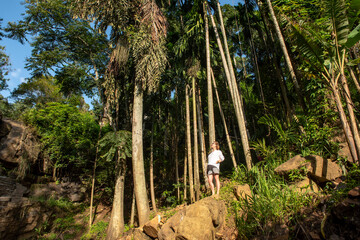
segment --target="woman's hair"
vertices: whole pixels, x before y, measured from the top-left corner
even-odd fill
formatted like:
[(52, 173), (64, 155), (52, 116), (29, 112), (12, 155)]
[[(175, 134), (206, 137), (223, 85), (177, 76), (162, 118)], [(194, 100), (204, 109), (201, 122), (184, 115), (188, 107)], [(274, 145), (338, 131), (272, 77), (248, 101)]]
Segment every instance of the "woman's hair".
[(213, 144), (215, 144), (216, 148), (216, 150), (219, 150), (220, 148), (219, 143), (216, 141), (214, 141)]

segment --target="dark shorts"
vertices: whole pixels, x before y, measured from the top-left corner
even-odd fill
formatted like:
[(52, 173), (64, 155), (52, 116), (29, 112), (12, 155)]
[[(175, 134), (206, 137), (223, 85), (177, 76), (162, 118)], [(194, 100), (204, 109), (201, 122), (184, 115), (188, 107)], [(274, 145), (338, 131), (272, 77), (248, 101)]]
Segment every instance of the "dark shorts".
[(215, 166), (211, 165), (207, 165), (207, 174), (210, 175), (219, 175), (219, 169)]

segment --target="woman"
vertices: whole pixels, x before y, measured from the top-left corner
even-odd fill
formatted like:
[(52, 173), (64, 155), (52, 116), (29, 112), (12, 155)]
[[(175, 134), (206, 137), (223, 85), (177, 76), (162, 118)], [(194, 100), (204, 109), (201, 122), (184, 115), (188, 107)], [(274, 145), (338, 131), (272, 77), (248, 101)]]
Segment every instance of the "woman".
[(210, 154), (208, 156), (208, 163), (207, 168), (208, 180), (211, 188), (212, 194), (213, 195), (215, 195), (214, 185), (213, 182), (213, 178), (215, 178), (217, 191), (217, 195), (219, 195), (220, 185), (219, 177), (220, 167), (220, 162), (224, 161), (225, 158), (220, 150), (219, 143), (216, 141), (214, 141), (211, 146), (212, 150)]

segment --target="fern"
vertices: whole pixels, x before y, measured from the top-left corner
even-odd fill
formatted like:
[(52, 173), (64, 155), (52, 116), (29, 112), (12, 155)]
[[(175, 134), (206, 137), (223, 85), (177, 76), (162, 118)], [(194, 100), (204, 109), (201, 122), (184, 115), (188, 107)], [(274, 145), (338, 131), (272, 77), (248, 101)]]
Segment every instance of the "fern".
[(122, 130), (121, 130), (117, 132), (110, 132), (105, 135), (99, 142), (99, 150), (101, 154), (100, 157), (105, 160), (109, 162), (113, 160), (117, 151), (120, 155), (119, 157), (120, 159), (124, 159), (131, 156), (132, 151), (132, 147), (131, 132)]
[(278, 139), (280, 143), (284, 143), (286, 144), (291, 142), (295, 142), (296, 138), (296, 133), (294, 129), (294, 128), (291, 127), (287, 129), (283, 129), (285, 128), (283, 127), (278, 119), (271, 115), (265, 115), (260, 118), (258, 122), (261, 124), (264, 124), (268, 126), (277, 133)]

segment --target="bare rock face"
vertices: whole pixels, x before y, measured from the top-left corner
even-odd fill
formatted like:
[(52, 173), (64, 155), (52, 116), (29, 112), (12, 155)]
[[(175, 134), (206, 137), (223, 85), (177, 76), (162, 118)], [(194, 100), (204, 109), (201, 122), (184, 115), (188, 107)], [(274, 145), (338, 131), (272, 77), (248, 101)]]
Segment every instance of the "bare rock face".
[(349, 199), (350, 198), (360, 198), (360, 186), (358, 186), (354, 188), (348, 192)]
[(86, 189), (79, 184), (78, 183), (70, 182), (64, 182), (57, 184), (55, 182), (51, 182), (47, 184), (32, 184), (31, 189), (31, 196), (37, 198), (53, 198), (55, 199), (64, 198), (68, 199), (73, 202), (79, 202), (85, 199), (85, 193)]
[(215, 199), (211, 197), (207, 197), (197, 202), (178, 212), (166, 222), (158, 233), (158, 240), (167, 240), (178, 239), (189, 240), (193, 239), (204, 240), (208, 240), (215, 239), (216, 232), (222, 227), (225, 221), (226, 211), (226, 207), (224, 202)]
[(41, 150), (39, 141), (37, 139), (28, 128), (19, 122), (10, 120), (2, 120), (0, 126), (0, 161), (7, 163), (14, 164), (18, 164), (25, 159), (26, 160), (31, 163), (35, 163), (38, 159)]
[(298, 170), (305, 167), (307, 173), (310, 178), (316, 181), (321, 183), (323, 182), (332, 181), (342, 176), (342, 171), (340, 167), (334, 162), (329, 159), (324, 159), (320, 156), (312, 155), (305, 157), (300, 156), (302, 155), (297, 155), (286, 162), (282, 164), (275, 169), (275, 172), (280, 175), (288, 175), (291, 171)]
[(323, 159), (322, 157), (314, 155), (309, 156), (305, 158), (311, 162), (311, 168), (309, 168), (309, 174), (310, 174), (312, 178), (320, 182), (325, 182), (334, 180), (342, 176), (342, 171), (339, 165), (329, 159)]
[(160, 229), (160, 218), (158, 217), (156, 217), (154, 218), (148, 222), (143, 226), (143, 231), (149, 236), (153, 238), (157, 238), (158, 232)]
[(279, 175), (284, 176), (282, 175), (286, 175), (290, 173), (290, 171), (294, 170), (299, 169), (304, 166), (307, 168), (311, 165), (310, 164), (305, 158), (300, 155), (296, 155), (296, 156), (292, 158), (286, 162), (277, 167), (274, 171)]
[(340, 150), (338, 151), (338, 155), (341, 157), (346, 158), (349, 162), (354, 163), (353, 157), (352, 157), (350, 149), (348, 145), (345, 139), (345, 141), (339, 144)]
[(248, 184), (243, 184), (245, 185), (238, 185), (234, 187), (234, 193), (236, 197), (238, 200), (243, 199), (247, 198), (246, 197), (246, 196), (251, 197), (252, 195), (250, 187)]
[(312, 180), (308, 178), (305, 178), (305, 179), (290, 186), (290, 188), (294, 188), (296, 191), (304, 193), (307, 192), (312, 192), (316, 193), (319, 192), (320, 189), (316, 183)]
[(33, 203), (26, 197), (29, 193), (28, 189), (15, 181), (15, 180), (4, 176), (0, 176), (0, 239), (27, 239), (36, 235), (34, 229), (49, 218), (51, 214), (45, 212), (39, 203)]
[(180, 223), (177, 228), (176, 235), (176, 239), (184, 239), (191, 240), (189, 239), (209, 240), (215, 238), (215, 228), (212, 222), (211, 214), (209, 208), (203, 205), (196, 204), (189, 207), (184, 218)]
[(183, 209), (178, 212), (169, 219), (166, 222), (158, 233), (158, 238), (159, 240), (163, 240), (167, 239), (171, 240), (175, 239), (175, 235), (177, 228), (181, 221), (183, 221), (184, 217), (186, 213), (186, 209)]

